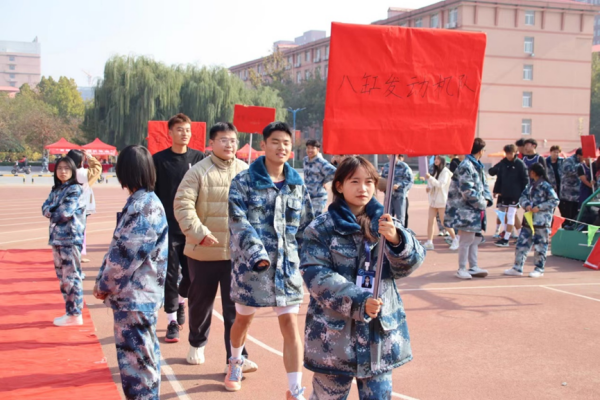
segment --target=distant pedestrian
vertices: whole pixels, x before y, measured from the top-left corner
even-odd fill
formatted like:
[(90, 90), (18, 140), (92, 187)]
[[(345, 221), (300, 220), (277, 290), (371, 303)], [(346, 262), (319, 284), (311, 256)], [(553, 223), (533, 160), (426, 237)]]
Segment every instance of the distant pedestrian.
[[(578, 166), (583, 161), (582, 150), (580, 147), (572, 156), (565, 159), (563, 163), (561, 175), (560, 198), (560, 202), (559, 206), (562, 217), (573, 220), (577, 218), (579, 208), (580, 186), (580, 182), (578, 172)], [(572, 222), (566, 221), (569, 225)]]
[(513, 268), (504, 271), (504, 275), (517, 276), (522, 276), (523, 272), (523, 268), (527, 255), (533, 246), (535, 253), (534, 261), (535, 269), (528, 275), (533, 278), (538, 278), (544, 276), (544, 271), (549, 240), (550, 229), (552, 222), (554, 211), (559, 202), (558, 198), (551, 184), (548, 182), (546, 169), (539, 163), (531, 165), (529, 170), (529, 174), (533, 182), (527, 186), (520, 199), (520, 205), (528, 212), (533, 212), (533, 227), (531, 227), (527, 221), (525, 221), (516, 246), (515, 257), (515, 262)]
[[(462, 279), (470, 279), (474, 277), (487, 277), (488, 271), (478, 267), (478, 247), (483, 239), (483, 233), (486, 229), (486, 208), (493, 204), (492, 196), (489, 190), (485, 170), (480, 160), (484, 153), (486, 144), (481, 138), (476, 138), (472, 147), (472, 151), (459, 166), (452, 178), (445, 215), (445, 227), (460, 231), (459, 248), (459, 267), (455, 277)], [(467, 271), (467, 262), (470, 267)]]
[[(427, 229), (427, 241), (424, 246), (427, 250), (434, 250), (433, 239), (433, 232), (436, 219), (439, 216), (441, 224), (444, 225), (444, 217), (448, 196), (448, 192), (453, 174), (446, 168), (446, 159), (442, 156), (436, 156), (434, 162), (433, 174), (426, 174), (429, 205), (429, 213)], [(459, 242), (452, 227), (447, 229), (452, 241), (450, 250), (458, 250)]]
[(303, 168), (305, 184), (309, 192), (315, 215), (315, 217), (319, 216), (324, 210), (328, 199), (328, 195), (324, 185), (332, 180), (337, 168), (323, 158), (320, 152), (320, 143), (316, 140), (311, 139), (306, 142), (306, 147), (307, 155), (304, 159), (304, 164)]
[(560, 157), (562, 150), (560, 146), (555, 145), (550, 148), (551, 155), (546, 158), (546, 164), (548, 168), (548, 181), (553, 187), (558, 196), (560, 197), (561, 173), (564, 161), (564, 157)]
[(449, 170), (453, 173), (454, 173), (460, 164), (465, 158), (467, 156), (463, 155), (455, 155), (455, 156), (451, 161), (449, 168)]
[[(408, 194), (414, 183), (414, 178), (412, 170), (404, 161), (404, 155), (398, 155), (395, 167), (395, 172), (394, 176), (391, 209), (391, 214), (400, 221), (400, 222), (404, 227), (408, 227), (408, 211), (409, 205), (408, 198)], [(387, 179), (389, 175), (389, 164), (385, 164), (382, 171), (381, 177)]]
[(65, 315), (54, 319), (54, 325), (59, 326), (83, 325), (81, 312), (83, 305), (83, 293), (80, 260), (80, 253), (83, 240), (83, 234), (85, 226), (85, 207), (80, 200), (82, 193), (81, 185), (77, 181), (77, 173), (75, 164), (70, 158), (64, 157), (57, 162), (54, 173), (54, 185), (47, 199), (42, 206), (42, 214), (50, 220), (49, 237), (49, 243), (52, 247), (55, 271), (60, 283), (60, 289), (65, 303), (66, 311)]
[(114, 322), (114, 332), (118, 363), (124, 394), (127, 399), (158, 399), (160, 391), (160, 349), (156, 329), (158, 312), (163, 302), (165, 278), (168, 255), (168, 226), (163, 205), (153, 191), (156, 178), (155, 170), (151, 154), (145, 147), (135, 145), (126, 147), (119, 155), (116, 172), (119, 182), (130, 194), (122, 211), (117, 214), (117, 224), (107, 253), (97, 276), (93, 294), (113, 310)]

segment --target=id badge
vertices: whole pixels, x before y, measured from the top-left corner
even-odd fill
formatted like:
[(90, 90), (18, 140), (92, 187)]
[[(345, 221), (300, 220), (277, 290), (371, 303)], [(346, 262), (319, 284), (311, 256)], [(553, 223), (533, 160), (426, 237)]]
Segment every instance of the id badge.
[(361, 268), (358, 272), (356, 280), (356, 285), (365, 291), (373, 293), (373, 286), (375, 278), (375, 271), (366, 270)]

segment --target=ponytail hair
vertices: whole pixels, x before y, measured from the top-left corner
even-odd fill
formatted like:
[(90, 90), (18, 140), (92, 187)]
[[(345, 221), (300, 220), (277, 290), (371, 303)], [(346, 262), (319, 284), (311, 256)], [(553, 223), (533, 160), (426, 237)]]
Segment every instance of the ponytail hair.
[(547, 172), (546, 170), (541, 163), (533, 163), (529, 168), (529, 170), (535, 173), (536, 175), (545, 180), (548, 181), (548, 177)]

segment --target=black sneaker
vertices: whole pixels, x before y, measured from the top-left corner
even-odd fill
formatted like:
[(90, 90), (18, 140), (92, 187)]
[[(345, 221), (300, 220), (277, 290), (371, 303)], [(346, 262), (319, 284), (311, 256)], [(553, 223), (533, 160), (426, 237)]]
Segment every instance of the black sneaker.
[(509, 247), (509, 241), (505, 239), (500, 239), (493, 244), (498, 247)]
[(165, 342), (170, 343), (174, 343), (179, 342), (179, 326), (177, 322), (175, 321), (171, 321), (173, 322), (170, 322), (167, 329), (167, 333), (165, 337)]
[(179, 308), (177, 312), (177, 322), (181, 328), (182, 328), (186, 321), (185, 312), (185, 303), (180, 303), (179, 306)]

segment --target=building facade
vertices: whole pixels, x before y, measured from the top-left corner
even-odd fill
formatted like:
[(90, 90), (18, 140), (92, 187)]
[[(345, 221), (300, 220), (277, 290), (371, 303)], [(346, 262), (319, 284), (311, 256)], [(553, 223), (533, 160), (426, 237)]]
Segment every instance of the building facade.
[[(489, 153), (501, 151), (503, 146), (520, 138), (535, 138), (539, 144), (538, 151), (545, 154), (552, 145), (560, 145), (566, 152), (580, 146), (580, 136), (589, 134), (590, 111), (591, 61), (597, 6), (567, 0), (529, 1), (496, 0), (488, 1), (447, 0), (416, 10), (389, 9), (389, 18), (373, 23), (380, 25), (393, 25), (413, 28), (448, 29), (483, 32), (488, 34), (476, 135), (487, 141)], [(316, 74), (326, 77), (328, 60), (328, 38), (286, 50), (284, 56), (293, 62), (287, 67), (296, 82)], [(249, 68), (260, 68), (262, 59), (232, 67), (230, 71), (244, 79)]]
[[(596, 45), (600, 45), (600, 16), (598, 13), (595, 17), (594, 24), (594, 33), (593, 44)], [(572, 0), (574, 1), (582, 3), (594, 5), (596, 6), (600, 6), (600, 0)]]
[(26, 83), (33, 87), (38, 84), (41, 78), (41, 45), (36, 39), (32, 42), (0, 41), (0, 87), (11, 87), (18, 88)]

